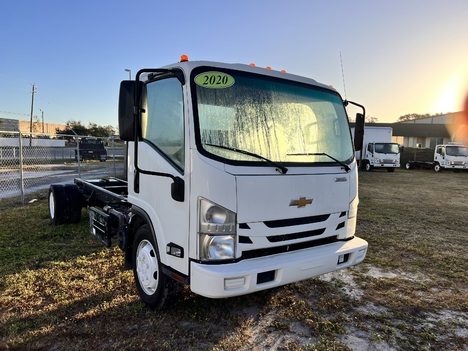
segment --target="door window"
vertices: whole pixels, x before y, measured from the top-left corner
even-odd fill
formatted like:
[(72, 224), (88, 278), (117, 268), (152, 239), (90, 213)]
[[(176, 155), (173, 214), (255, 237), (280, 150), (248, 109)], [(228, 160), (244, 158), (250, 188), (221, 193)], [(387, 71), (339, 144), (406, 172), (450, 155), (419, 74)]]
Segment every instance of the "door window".
[(157, 148), (169, 162), (173, 163), (180, 171), (184, 171), (185, 158), (184, 145), (184, 131), (183, 98), (182, 87), (179, 81), (175, 78), (168, 78), (148, 83), (146, 91), (147, 94), (145, 107), (146, 111), (142, 116), (142, 137)]

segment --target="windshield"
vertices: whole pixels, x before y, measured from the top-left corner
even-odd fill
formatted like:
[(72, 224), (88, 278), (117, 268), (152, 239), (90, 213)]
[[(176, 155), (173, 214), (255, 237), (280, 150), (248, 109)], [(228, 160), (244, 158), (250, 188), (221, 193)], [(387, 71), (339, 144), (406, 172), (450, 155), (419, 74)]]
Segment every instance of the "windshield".
[(399, 145), (395, 143), (376, 143), (375, 146), (375, 152), (379, 153), (394, 154), (398, 154), (399, 152)]
[(456, 156), (468, 156), (468, 148), (463, 146), (447, 146), (446, 149), (446, 153), (447, 155)]
[[(259, 158), (247, 153), (263, 157), (273, 162), (286, 163), (308, 163), (319, 162), (336, 163), (330, 156), (342, 162), (350, 162), (353, 156), (353, 152), (348, 122), (341, 98), (338, 94), (312, 86), (304, 85), (288, 81), (270, 79), (262, 76), (242, 72), (223, 70), (209, 71), (197, 70), (194, 75), (195, 98), (198, 117), (199, 141), (203, 152), (209, 156), (213, 155), (232, 162), (240, 161), (259, 162)], [(249, 153), (238, 152), (239, 149)]]

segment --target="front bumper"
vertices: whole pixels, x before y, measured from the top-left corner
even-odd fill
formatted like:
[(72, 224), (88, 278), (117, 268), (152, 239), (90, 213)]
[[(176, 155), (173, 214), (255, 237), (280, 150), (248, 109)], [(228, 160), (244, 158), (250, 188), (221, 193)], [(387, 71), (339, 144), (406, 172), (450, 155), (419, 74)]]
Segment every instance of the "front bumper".
[(347, 242), (338, 242), (322, 246), (264, 257), (245, 260), (236, 263), (213, 265), (200, 264), (192, 261), (191, 266), (191, 290), (199, 295), (211, 298), (223, 298), (247, 294), (299, 281), (355, 265), (363, 261), (367, 253), (368, 243), (362, 239), (355, 237)]
[(378, 168), (399, 168), (400, 166), (400, 164), (398, 163), (375, 163), (373, 166), (373, 167)]

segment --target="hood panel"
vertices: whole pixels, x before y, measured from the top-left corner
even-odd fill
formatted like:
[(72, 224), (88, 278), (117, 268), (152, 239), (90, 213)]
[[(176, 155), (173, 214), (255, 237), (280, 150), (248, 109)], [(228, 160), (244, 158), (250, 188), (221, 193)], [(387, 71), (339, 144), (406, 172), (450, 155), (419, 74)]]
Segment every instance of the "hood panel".
[[(238, 222), (252, 222), (291, 218), (295, 218), (346, 211), (351, 200), (349, 191), (350, 181), (349, 174), (331, 174), (325, 175), (296, 175), (252, 176), (236, 176), (238, 200)], [(298, 204), (304, 206), (290, 206), (291, 201), (300, 199), (305, 198)], [(312, 204), (305, 204), (304, 200), (312, 200)]]

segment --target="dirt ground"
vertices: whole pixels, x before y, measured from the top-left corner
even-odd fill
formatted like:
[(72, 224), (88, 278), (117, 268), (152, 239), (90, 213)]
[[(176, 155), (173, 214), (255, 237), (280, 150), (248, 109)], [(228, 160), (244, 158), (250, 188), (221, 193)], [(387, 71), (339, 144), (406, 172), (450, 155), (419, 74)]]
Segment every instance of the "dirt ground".
[(151, 311), (139, 301), (134, 285), (132, 273), (121, 269), (122, 254), (118, 248), (106, 249), (88, 235), (86, 217), (80, 224), (55, 227), (49, 224), (46, 196), (29, 205), (0, 211), (0, 350), (191, 350), (232, 351), (236, 350), (319, 351), (441, 350), (468, 351), (468, 226), (468, 173), (441, 172), (402, 169), (391, 173), (379, 170), (359, 174), (359, 192), (360, 200), (356, 235), (369, 241), (369, 250), (365, 262), (357, 266), (298, 283), (245, 296), (222, 300), (212, 300), (195, 295), (186, 288), (163, 311)]

